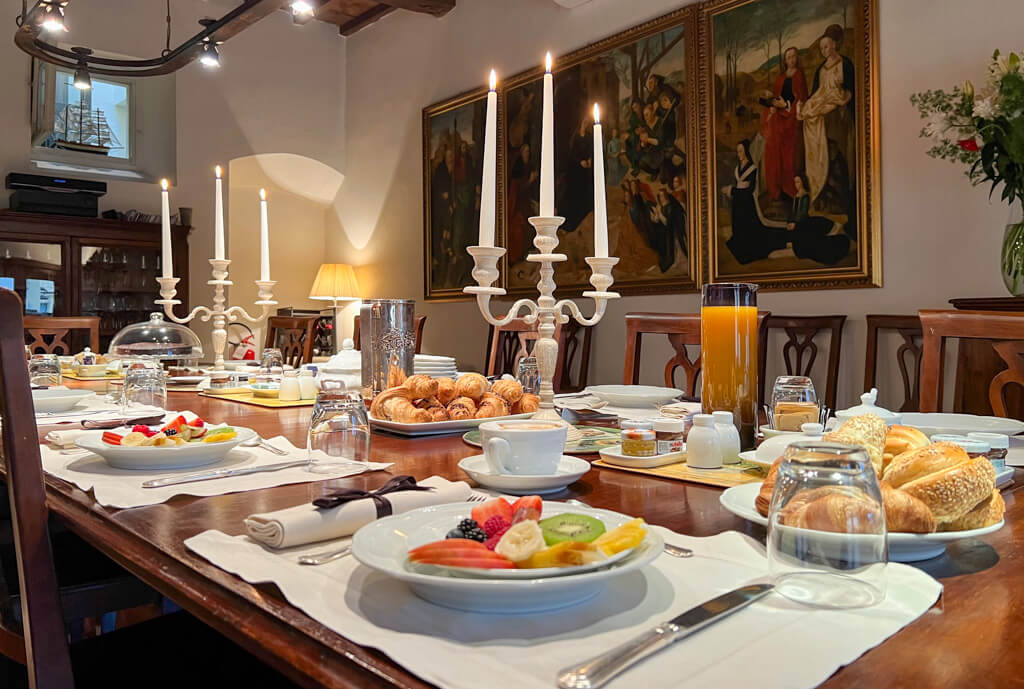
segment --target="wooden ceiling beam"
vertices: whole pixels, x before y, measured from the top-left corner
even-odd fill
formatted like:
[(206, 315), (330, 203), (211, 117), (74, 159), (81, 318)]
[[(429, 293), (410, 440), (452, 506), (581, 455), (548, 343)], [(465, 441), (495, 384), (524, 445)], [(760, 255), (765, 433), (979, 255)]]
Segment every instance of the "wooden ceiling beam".
[(443, 16), (455, 8), (456, 0), (377, 0), (392, 7), (422, 13), (430, 14), (437, 17)]
[(347, 21), (339, 26), (339, 32), (341, 35), (348, 36), (373, 23), (389, 13), (393, 12), (396, 8), (392, 6), (384, 4), (380, 4)]

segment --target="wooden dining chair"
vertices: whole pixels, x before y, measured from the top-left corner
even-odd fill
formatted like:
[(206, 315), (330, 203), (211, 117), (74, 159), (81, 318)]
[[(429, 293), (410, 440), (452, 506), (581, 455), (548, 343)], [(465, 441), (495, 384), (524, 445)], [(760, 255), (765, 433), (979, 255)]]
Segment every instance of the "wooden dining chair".
[(264, 348), (276, 347), (281, 351), (284, 363), (297, 368), (303, 364), (312, 362), (315, 337), (316, 324), (318, 317), (314, 316), (295, 317), (289, 316), (272, 316), (267, 319), (267, 330)]
[(877, 374), (879, 334), (886, 331), (894, 331), (904, 340), (896, 350), (895, 354), (903, 385), (903, 401), (899, 408), (901, 412), (920, 410), (920, 379), (923, 348), (923, 334), (920, 318), (916, 315), (866, 315), (867, 327), (865, 374), (864, 391), (877, 387)]
[[(415, 319), (415, 340), (414, 353), (421, 353), (422, 337), (427, 316), (417, 316)], [(361, 351), (360, 340), (360, 318), (358, 315), (354, 317), (353, 336), (354, 348)]]
[[(587, 384), (591, 346), (592, 328), (571, 321), (565, 324), (556, 324), (554, 338), (558, 343), (558, 357), (553, 378), (553, 386), (556, 394), (581, 391)], [(507, 325), (496, 327), (491, 325), (488, 339), (485, 376), (499, 376), (505, 374), (516, 375), (519, 360), (531, 354), (534, 345), (539, 336), (536, 323), (528, 324), (522, 318), (514, 319)]]
[(783, 330), (787, 338), (781, 349), (786, 375), (797, 375), (810, 376), (818, 354), (818, 346), (814, 340), (821, 333), (829, 333), (829, 346), (825, 396), (821, 397), (819, 388), (819, 399), (830, 408), (835, 409), (839, 372), (843, 328), (846, 319), (846, 315), (810, 316), (781, 316), (771, 315), (766, 319), (759, 342), (759, 405), (765, 404), (765, 388), (767, 364), (768, 342), (773, 330)]
[(39, 353), (67, 355), (72, 355), (83, 349), (74, 344), (69, 336), (72, 331), (88, 331), (88, 340), (91, 351), (99, 354), (100, 344), (99, 336), (100, 322), (99, 317), (61, 317), (39, 316), (23, 316), (25, 342), (30, 348), (33, 354)]
[[(701, 357), (699, 349), (701, 342), (701, 322), (699, 313), (659, 313), (639, 312), (626, 314), (626, 347), (623, 384), (637, 384), (639, 380), (643, 335), (666, 335), (675, 352), (664, 367), (664, 380), (667, 387), (676, 387), (675, 376), (677, 370), (682, 369), (685, 380), (682, 388), (686, 395), (694, 398), (699, 397), (698, 382), (701, 370)], [(763, 330), (769, 311), (758, 311), (759, 332)], [(699, 348), (692, 357), (689, 351), (690, 346)], [(759, 341), (764, 338), (759, 333)]]
[(919, 316), (923, 332), (923, 351), (920, 379), (920, 412), (940, 412), (942, 404), (946, 338), (956, 338), (962, 340), (989, 340), (999, 356), (1006, 364), (1006, 368), (994, 376), (988, 385), (989, 402), (996, 416), (1008, 416), (1005, 397), (1006, 387), (1014, 383), (1024, 387), (1024, 314), (1012, 312), (938, 310), (920, 310)]
[[(48, 523), (48, 509), (35, 418), (22, 341), (22, 302), (14, 292), (0, 288), (0, 420), (3, 426), (2, 447), (20, 586), (22, 630), (0, 629), (0, 651), (26, 665), (26, 685), (38, 689), (64, 689), (145, 685), (166, 687), (195, 685), (199, 681), (238, 686), (250, 681), (252, 686), (289, 686), (276, 672), (265, 666), (186, 613), (176, 613), (69, 645)], [(5, 687), (19, 686), (18, 677), (8, 677)]]

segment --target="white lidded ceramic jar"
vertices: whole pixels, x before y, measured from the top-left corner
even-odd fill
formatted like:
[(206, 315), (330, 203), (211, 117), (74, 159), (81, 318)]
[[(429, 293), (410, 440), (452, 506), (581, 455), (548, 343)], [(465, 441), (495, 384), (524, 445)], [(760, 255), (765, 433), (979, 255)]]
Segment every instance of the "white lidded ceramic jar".
[(741, 449), (739, 432), (734, 424), (732, 411), (714, 411), (712, 415), (715, 429), (718, 435), (723, 464), (735, 464), (740, 462), (739, 454)]
[(341, 351), (331, 357), (327, 363), (318, 367), (318, 379), (339, 381), (349, 390), (362, 390), (362, 359), (360, 351), (354, 348), (354, 343), (351, 338), (347, 338), (343, 341)]
[(721, 445), (715, 425), (713, 416), (709, 414), (695, 414), (693, 426), (688, 434), (686, 444), (687, 465), (696, 468), (713, 469), (721, 467), (723, 463)]
[(869, 391), (861, 395), (861, 404), (849, 408), (844, 410), (836, 411), (835, 416), (841, 422), (854, 417), (866, 414), (873, 414), (878, 416), (884, 420), (888, 426), (901, 423), (902, 418), (902, 414), (891, 411), (875, 404), (877, 398), (878, 392), (877, 388), (873, 388)]

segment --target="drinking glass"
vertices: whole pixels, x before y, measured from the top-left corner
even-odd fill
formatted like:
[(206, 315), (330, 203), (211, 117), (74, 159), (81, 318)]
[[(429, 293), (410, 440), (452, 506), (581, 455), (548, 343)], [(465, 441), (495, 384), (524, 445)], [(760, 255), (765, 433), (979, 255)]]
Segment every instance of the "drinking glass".
[(43, 387), (58, 386), (62, 384), (62, 373), (60, 363), (57, 354), (34, 354), (29, 361), (28, 367), (31, 386), (39, 386)]
[[(314, 473), (331, 473), (345, 467), (352, 462), (367, 462), (370, 458), (371, 433), (364, 398), (359, 392), (345, 389), (338, 381), (323, 381), (314, 406), (309, 427), (307, 447), (309, 464), (307, 470)], [(340, 461), (321, 461), (324, 455)]]
[(282, 352), (276, 348), (264, 348), (261, 355), (260, 372), (268, 375), (275, 372), (275, 368), (278, 375), (282, 371), (284, 362)]
[(731, 411), (740, 435), (742, 450), (753, 449), (755, 445), (758, 355), (757, 285), (744, 283), (704, 284), (701, 310), (702, 412), (709, 415), (716, 411)]
[(820, 409), (813, 382), (808, 376), (779, 376), (774, 383), (771, 399), (772, 426), (775, 430), (788, 431), (800, 431), (803, 423), (819, 423)]
[(142, 366), (126, 369), (122, 388), (121, 407), (121, 414), (128, 414), (131, 406), (136, 405), (146, 405), (163, 409), (167, 409), (167, 397), (166, 374), (162, 369)]
[(520, 359), (517, 366), (517, 373), (516, 378), (523, 388), (524, 393), (535, 394), (539, 393), (539, 371), (536, 357), (528, 356)]
[(779, 593), (797, 602), (811, 606), (836, 609), (867, 607), (885, 598), (888, 554), (885, 513), (879, 484), (867, 453), (860, 447), (814, 441), (791, 443), (780, 462), (769, 510), (767, 549), (769, 570)]

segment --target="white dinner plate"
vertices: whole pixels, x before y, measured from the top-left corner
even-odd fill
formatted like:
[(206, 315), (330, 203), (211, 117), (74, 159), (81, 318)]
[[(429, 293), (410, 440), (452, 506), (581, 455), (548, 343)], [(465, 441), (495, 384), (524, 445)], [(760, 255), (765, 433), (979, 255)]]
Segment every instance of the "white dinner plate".
[(674, 388), (640, 385), (599, 385), (595, 386), (588, 386), (585, 391), (613, 406), (632, 407), (648, 407), (654, 405), (666, 404), (683, 394), (682, 390)]
[(497, 474), (492, 471), (483, 454), (463, 458), (457, 465), (480, 485), (501, 492), (514, 495), (546, 494), (560, 491), (578, 480), (590, 470), (590, 463), (585, 460), (566, 455), (562, 455), (555, 473), (546, 475), (525, 475)]
[[(901, 562), (916, 562), (940, 556), (944, 553), (947, 545), (958, 540), (982, 536), (997, 531), (1005, 524), (1001, 520), (998, 524), (967, 531), (938, 532), (926, 534), (892, 532), (888, 533), (889, 557), (890, 561)], [(720, 504), (727, 510), (740, 517), (766, 527), (769, 521), (759, 513), (755, 506), (755, 499), (760, 491), (761, 482), (743, 484), (726, 489), (720, 496)], [(788, 527), (798, 531), (806, 531), (818, 546), (823, 549), (826, 556), (843, 559), (843, 553), (848, 547), (849, 539), (858, 537), (853, 535), (799, 529)]]
[(499, 417), (476, 419), (469, 419), (422, 423), (402, 423), (386, 420), (377, 419), (371, 416), (370, 421), (372, 427), (389, 431), (400, 435), (409, 436), (437, 435), (451, 433), (462, 432), (476, 428), (482, 423), (489, 421), (530, 418), (534, 412), (528, 412), (521, 414)]
[[(407, 583), (416, 595), (441, 606), (474, 612), (504, 614), (525, 614), (554, 610), (581, 603), (598, 595), (609, 580), (641, 569), (661, 554), (665, 544), (660, 535), (650, 528), (642, 543), (616, 561), (605, 561), (599, 568), (588, 571), (559, 570), (558, 576), (544, 576), (541, 570), (526, 570), (528, 579), (460, 576), (436, 566), (434, 574), (415, 571), (408, 562), (407, 553), (412, 548), (439, 540), (462, 519), (469, 516), (473, 504), (455, 503), (423, 508), (373, 521), (356, 532), (352, 542), (352, 554), (362, 564)], [(633, 518), (610, 511), (556, 502), (544, 501), (542, 518), (571, 511), (601, 519), (609, 531)]]
[(903, 416), (902, 423), (909, 426), (916, 427), (929, 437), (936, 434), (949, 434), (964, 435), (969, 432), (988, 432), (1009, 435), (1015, 435), (1024, 431), (1024, 422), (1015, 419), (999, 417), (952, 413), (923, 413), (905, 412)]
[(59, 389), (32, 390), (32, 396), (35, 413), (55, 413), (68, 411), (87, 398), (94, 396), (95, 392), (91, 390), (75, 390)]
[(209, 375), (186, 375), (184, 376), (179, 376), (169, 377), (165, 380), (168, 386), (181, 385), (196, 385), (209, 378)]
[(747, 451), (743, 451), (739, 453), (739, 457), (743, 460), (769, 469), (774, 460), (767, 462), (758, 458), (757, 450), (749, 450)]
[[(76, 439), (75, 444), (103, 458), (107, 463), (116, 468), (131, 470), (176, 469), (205, 466), (222, 460), (232, 449), (256, 437), (256, 433), (251, 429), (234, 426), (237, 436), (231, 440), (207, 443), (201, 442), (193, 442), (167, 447), (125, 447), (102, 442), (103, 431), (86, 431)], [(117, 429), (117, 433), (123, 433), (127, 429)]]
[(453, 357), (440, 355), (418, 354), (414, 354), (414, 363), (425, 362), (455, 363), (455, 358)]

